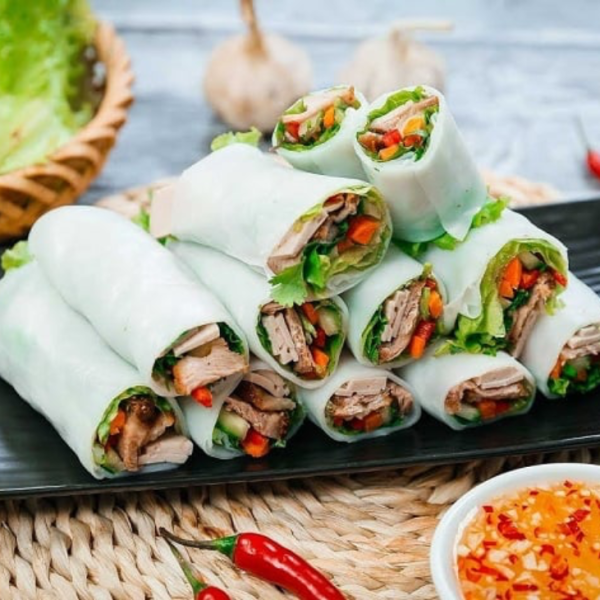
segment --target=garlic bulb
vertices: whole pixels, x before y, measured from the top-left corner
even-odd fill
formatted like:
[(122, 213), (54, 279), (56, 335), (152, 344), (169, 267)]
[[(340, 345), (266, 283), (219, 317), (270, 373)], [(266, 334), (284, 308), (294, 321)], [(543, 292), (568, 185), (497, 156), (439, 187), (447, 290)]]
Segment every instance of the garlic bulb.
[(252, 0), (241, 0), (242, 15), (250, 31), (245, 34), (233, 37), (220, 44), (213, 52), (208, 62), (204, 79), (204, 89), (207, 100), (222, 120), (235, 129), (247, 129), (254, 126), (264, 132), (272, 130), (282, 112), (312, 88), (312, 71), (308, 55), (300, 48), (278, 35), (265, 34), (259, 29), (254, 11)]
[(368, 40), (360, 44), (352, 60), (341, 72), (339, 78), (340, 83), (355, 85), (370, 101), (389, 91), (413, 85), (423, 84), (442, 90), (444, 89), (444, 64), (439, 55), (425, 45), (415, 41), (411, 33), (416, 30), (447, 30), (453, 27), (451, 23), (443, 21), (399, 21), (392, 28), (387, 36)]

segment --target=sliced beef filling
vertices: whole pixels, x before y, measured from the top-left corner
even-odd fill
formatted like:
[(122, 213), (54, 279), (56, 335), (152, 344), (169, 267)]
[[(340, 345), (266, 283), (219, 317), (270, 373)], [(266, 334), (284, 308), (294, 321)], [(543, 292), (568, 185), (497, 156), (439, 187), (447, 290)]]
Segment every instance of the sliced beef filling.
[(248, 367), (247, 362), (244, 356), (230, 350), (226, 341), (219, 337), (213, 341), (196, 348), (183, 357), (173, 366), (172, 370), (176, 392), (180, 395), (189, 395), (197, 388), (211, 384), (231, 375), (245, 372)]
[(465, 405), (477, 406), (486, 400), (498, 403), (508, 403), (527, 398), (531, 393), (531, 388), (521, 371), (514, 367), (505, 367), (465, 381), (453, 387), (449, 392), (445, 401), (445, 411), (451, 415), (457, 415), (462, 412)]
[(405, 416), (411, 411), (413, 404), (413, 398), (410, 392), (384, 376), (365, 379), (351, 380), (340, 387), (330, 399), (326, 408), (327, 417), (336, 427), (350, 426), (358, 430), (371, 431), (388, 424), (393, 420), (395, 414)]
[[(275, 440), (284, 440), (289, 430), (291, 413), (296, 407), (295, 401), (291, 399), (289, 387), (277, 374), (267, 371), (256, 371), (245, 378), (236, 389), (233, 395), (225, 400), (224, 406), (225, 410), (235, 413), (248, 422), (253, 429), (265, 437)], [(285, 395), (276, 396), (272, 393), (278, 391)], [(266, 382), (266, 388), (255, 381)]]
[(420, 318), (420, 302), (425, 282), (420, 279), (407, 288), (397, 291), (384, 302), (384, 315), (388, 321), (381, 337), (382, 343), (379, 350), (379, 358), (381, 363), (389, 362), (402, 354), (406, 349), (414, 333)]
[(120, 405), (125, 414), (125, 421), (121, 428), (116, 441), (116, 450), (127, 471), (137, 471), (140, 465), (146, 465), (155, 463), (170, 462), (181, 464), (190, 456), (193, 448), (192, 443), (183, 436), (176, 434), (174, 429), (175, 417), (173, 413), (162, 412), (150, 398), (137, 396), (128, 399)]
[(578, 330), (572, 338), (566, 343), (561, 352), (561, 358), (563, 362), (587, 356), (595, 356), (600, 354), (600, 325), (590, 325)]
[(306, 374), (314, 371), (315, 365), (310, 351), (297, 307), (287, 308), (275, 303), (271, 303), (262, 308), (263, 316), (262, 321), (271, 343), (273, 356), (283, 365), (291, 364), (294, 371), (299, 374)]
[(333, 241), (339, 233), (339, 225), (349, 217), (357, 213), (360, 197), (352, 193), (342, 193), (331, 198), (325, 203), (322, 211), (309, 220), (296, 222), (273, 251), (267, 262), (268, 266), (274, 273), (278, 273), (289, 267), (298, 264), (301, 260), (305, 246), (312, 241)]
[(520, 356), (524, 348), (525, 343), (531, 332), (537, 320), (545, 309), (546, 303), (553, 295), (556, 285), (556, 281), (552, 274), (547, 271), (541, 274), (532, 288), (530, 296), (526, 304), (517, 309), (512, 316), (512, 324), (507, 336), (511, 349), (510, 353), (516, 358)]

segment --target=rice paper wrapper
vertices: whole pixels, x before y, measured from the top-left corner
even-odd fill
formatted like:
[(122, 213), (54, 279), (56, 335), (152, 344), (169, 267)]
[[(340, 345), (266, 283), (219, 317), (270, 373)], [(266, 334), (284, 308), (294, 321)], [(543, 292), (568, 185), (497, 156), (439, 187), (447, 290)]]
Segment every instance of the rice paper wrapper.
[[(243, 451), (218, 445), (213, 442), (213, 433), (222, 407), (225, 400), (235, 389), (244, 377), (236, 375), (224, 386), (213, 394), (213, 405), (209, 410), (201, 406), (190, 397), (180, 399), (181, 407), (185, 416), (191, 438), (207, 455), (224, 461), (246, 455)], [(270, 369), (268, 364), (258, 359), (253, 358), (250, 365), (250, 371)], [(295, 434), (302, 424), (305, 416), (303, 416), (288, 433), (287, 441)], [(293, 383), (288, 381), (295, 399), (301, 402), (296, 388)]]
[[(38, 265), (34, 262), (9, 272), (0, 283), (0, 375), (15, 388), (19, 395), (48, 420), (75, 454), (85, 469), (97, 479), (128, 475), (132, 473), (111, 474), (95, 463), (92, 450), (99, 426), (112, 401), (129, 389), (143, 385), (139, 373), (119, 356), (101, 339), (88, 322), (65, 303), (43, 275)], [(172, 468), (176, 465), (164, 464), (144, 467), (137, 473), (145, 473)], [(181, 430), (184, 420), (175, 402), (171, 403)]]
[[(233, 144), (210, 154), (185, 171), (171, 189), (162, 192), (174, 197), (171, 215), (171, 231), (179, 240), (195, 242), (218, 250), (264, 272), (269, 276), (274, 275), (267, 265), (267, 261), (273, 250), (296, 221), (307, 212), (338, 193), (348, 192), (365, 194), (374, 189), (364, 181), (312, 174), (290, 168), (246, 144)], [(329, 280), (326, 292), (329, 296), (343, 292), (365, 276), (370, 269), (336, 275)], [(389, 215), (384, 205), (385, 219), (389, 225)]]
[(137, 367), (144, 381), (161, 393), (173, 395), (175, 390), (167, 389), (151, 378), (154, 362), (184, 333), (197, 327), (215, 322), (223, 322), (233, 329), (246, 345), (243, 333), (217, 298), (199, 282), (192, 272), (138, 226), (105, 209), (78, 206), (59, 208), (48, 213), (35, 224), (30, 235), (30, 247), (44, 273), (68, 303), (90, 321), (96, 330), (117, 353)]
[[(467, 380), (504, 367), (515, 367), (523, 373), (524, 377), (535, 389), (535, 380), (526, 368), (507, 353), (499, 352), (494, 356), (482, 354), (472, 354), (464, 353), (435, 356), (436, 351), (440, 345), (434, 345), (428, 349), (423, 358), (408, 365), (397, 372), (415, 389), (421, 401), (422, 408), (432, 416), (455, 430), (462, 430), (470, 427), (460, 423), (445, 411), (444, 406), (446, 397), (451, 389), (457, 385)], [(516, 416), (527, 413), (532, 405), (532, 400), (522, 412), (510, 416)]]
[[(355, 95), (361, 106), (357, 109), (349, 107), (345, 112), (345, 117), (337, 133), (329, 140), (310, 149), (295, 151), (278, 146), (276, 131), (273, 132), (272, 141), (273, 146), (277, 148), (277, 153), (288, 161), (294, 168), (318, 174), (359, 179), (366, 179), (361, 162), (354, 150), (354, 141), (359, 124), (363, 122), (369, 106), (368, 102), (362, 94), (355, 91)], [(319, 94), (332, 88), (313, 93)]]
[[(261, 307), (271, 301), (270, 287), (266, 278), (243, 263), (211, 248), (192, 243), (177, 242), (169, 242), (168, 246), (182, 261), (188, 265), (206, 286), (218, 296), (239, 325), (245, 335), (252, 353), (283, 377), (298, 386), (309, 388), (318, 388), (328, 380), (304, 380), (291, 371), (282, 366), (263, 346), (257, 333), (257, 326)], [(329, 299), (341, 310), (343, 332), (347, 332), (348, 324), (348, 310), (344, 302), (337, 296)]]
[[(421, 415), (420, 398), (416, 389), (411, 385), (392, 372), (383, 369), (361, 365), (351, 356), (346, 353), (342, 358), (338, 369), (325, 385), (317, 389), (300, 389), (299, 392), (308, 414), (309, 419), (335, 441), (350, 443), (385, 436), (410, 427), (418, 421)], [(414, 400), (412, 410), (401, 423), (393, 427), (384, 427), (368, 433), (360, 433), (353, 435), (346, 435), (329, 425), (325, 411), (328, 401), (343, 384), (351, 380), (374, 377), (383, 375), (412, 393)]]
[(452, 329), (459, 314), (473, 319), (482, 312), (482, 302), (480, 286), (489, 262), (494, 258), (507, 243), (516, 240), (543, 240), (554, 245), (567, 262), (567, 249), (559, 240), (536, 226), (521, 214), (505, 209), (498, 220), (478, 228), (472, 229), (466, 239), (453, 250), (443, 250), (432, 244), (421, 259), (426, 263), (431, 263), (435, 272), (441, 277), (445, 284), (448, 300), (444, 308), (445, 312), (444, 323), (447, 331)]
[(522, 362), (531, 372), (535, 378), (539, 389), (547, 398), (558, 398), (548, 388), (548, 378), (559, 357), (564, 346), (575, 333), (584, 327), (595, 324), (600, 324), (600, 298), (596, 293), (573, 274), (569, 273), (568, 284), (560, 299), (563, 305), (551, 315), (544, 313), (538, 320), (528, 339), (521, 358)]
[[(447, 232), (457, 239), (463, 240), (469, 230), (473, 218), (486, 201), (487, 193), (486, 187), (447, 105), (445, 98), (437, 89), (422, 85), (427, 94), (439, 97), (439, 110), (426, 151), (420, 160), (402, 159), (380, 162), (372, 160), (355, 137), (354, 144), (355, 151), (369, 180), (380, 190), (390, 208), (394, 230), (394, 237), (414, 242), (431, 240)], [(360, 132), (365, 128), (370, 112), (381, 107), (398, 90), (381, 96), (371, 104), (356, 131)]]
[[(419, 278), (423, 273), (425, 266), (404, 253), (393, 245), (391, 245), (381, 265), (356, 286), (344, 294), (343, 298), (348, 307), (349, 313), (348, 345), (356, 360), (364, 365), (374, 366), (364, 352), (364, 345), (363, 334), (371, 319), (380, 306), (389, 296), (412, 280)], [(396, 368), (411, 361), (411, 358), (400, 358), (378, 366), (385, 368)], [(432, 272), (432, 276), (437, 282), (440, 293), (445, 300), (445, 292), (443, 283)]]

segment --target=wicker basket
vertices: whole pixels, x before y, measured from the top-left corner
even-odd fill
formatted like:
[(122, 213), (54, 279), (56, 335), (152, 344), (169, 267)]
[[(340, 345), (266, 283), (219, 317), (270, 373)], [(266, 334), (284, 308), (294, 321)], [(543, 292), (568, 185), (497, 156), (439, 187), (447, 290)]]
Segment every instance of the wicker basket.
[(131, 88), (133, 80), (129, 57), (123, 42), (116, 34), (112, 26), (99, 22), (95, 37), (95, 45), (98, 61), (104, 64), (106, 72), (104, 94), (97, 112), (90, 122), (67, 143), (52, 154), (44, 163), (23, 168), (0, 176), (0, 241), (6, 241), (26, 235), (37, 218), (50, 209), (74, 202), (88, 187), (91, 182), (100, 172), (111, 149), (116, 141), (117, 133), (126, 120), (127, 109), (133, 100)]

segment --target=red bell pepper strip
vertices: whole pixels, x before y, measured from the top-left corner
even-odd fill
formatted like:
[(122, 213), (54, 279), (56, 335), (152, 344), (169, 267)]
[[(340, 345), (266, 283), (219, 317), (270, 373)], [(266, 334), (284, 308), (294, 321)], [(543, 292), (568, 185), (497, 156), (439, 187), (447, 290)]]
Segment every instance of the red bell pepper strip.
[(194, 573), (190, 565), (183, 557), (174, 545), (166, 538), (167, 543), (180, 566), (194, 593), (194, 600), (231, 600), (230, 596), (225, 592), (220, 589), (213, 586), (209, 586), (202, 581)]
[(201, 405), (208, 408), (212, 407), (212, 401), (213, 399), (212, 394), (209, 388), (205, 386), (199, 386), (193, 390), (191, 394), (195, 401)]
[(396, 129), (384, 133), (382, 140), (385, 147), (389, 147), (391, 146), (398, 145), (402, 140), (400, 132)]
[(257, 533), (244, 533), (207, 541), (199, 541), (182, 539), (161, 528), (160, 535), (176, 543), (200, 549), (215, 550), (229, 557), (237, 567), (287, 591), (292, 593), (302, 600), (345, 600), (344, 594), (323, 575), (297, 554), (265, 536)]
[(558, 271), (552, 269), (552, 273), (553, 277), (558, 284), (563, 287), (566, 287), (568, 282), (567, 277)]
[(250, 456), (254, 458), (260, 458), (268, 454), (270, 450), (270, 442), (268, 438), (251, 428), (246, 435), (244, 439), (241, 443), (243, 450)]

